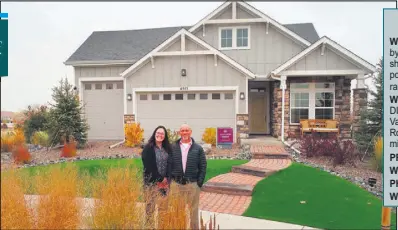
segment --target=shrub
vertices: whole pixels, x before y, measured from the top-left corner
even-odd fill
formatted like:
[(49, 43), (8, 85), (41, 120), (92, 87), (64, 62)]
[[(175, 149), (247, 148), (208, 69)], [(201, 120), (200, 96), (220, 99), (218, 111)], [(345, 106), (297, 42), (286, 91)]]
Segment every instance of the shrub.
[(138, 123), (135, 123), (125, 124), (124, 128), (125, 138), (126, 140), (125, 145), (129, 147), (135, 147), (139, 145), (143, 142), (144, 129), (141, 128), (140, 123), (136, 122)]
[(214, 146), (216, 145), (216, 128), (212, 128), (214, 127), (210, 128), (206, 128), (202, 136), (202, 141), (208, 144), (212, 144), (210, 145)]
[(45, 130), (48, 122), (48, 112), (47, 107), (43, 106), (32, 108), (29, 106), (28, 110), (24, 112), (26, 118), (23, 123), (23, 125), (24, 133), (26, 137), (28, 142), (31, 143), (32, 137), (35, 132), (41, 131)]
[(11, 152), (16, 146), (24, 144), (25, 140), (24, 133), (22, 130), (23, 129), (16, 129), (13, 131), (3, 131), (1, 134), (1, 151), (4, 152)]
[(77, 144), (74, 140), (72, 136), (69, 143), (65, 141), (67, 140), (65, 138), (64, 143), (64, 144), (62, 148), (60, 157), (66, 157), (64, 158), (75, 157), (77, 154)]
[(373, 166), (375, 170), (379, 172), (383, 172), (383, 137), (379, 136), (376, 140), (374, 144), (374, 153)]
[(39, 194), (41, 194), (37, 208), (37, 229), (78, 229), (80, 220), (79, 210), (81, 209), (81, 203), (76, 198), (78, 191), (79, 184), (78, 179), (78, 171), (74, 165), (70, 164), (63, 167), (59, 165), (52, 168), (49, 171), (36, 175), (36, 185)]
[(34, 229), (33, 224), (31, 220), (33, 212), (28, 208), (25, 201), (24, 194), (21, 177), (17, 176), (16, 172), (15, 170), (11, 170), (6, 173), (1, 172), (1, 229)]
[(309, 135), (307, 135), (300, 140), (300, 146), (299, 148), (302, 154), (307, 157), (315, 157), (324, 156), (331, 157), (335, 166), (340, 164), (344, 164), (349, 163), (347, 164), (355, 165), (355, 160), (358, 155), (355, 146), (351, 140), (340, 140), (335, 136), (324, 138), (319, 137), (314, 131)]
[(167, 129), (167, 133), (169, 138), (170, 143), (176, 142), (180, 137), (179, 132), (177, 131), (172, 131), (169, 129)]
[(35, 145), (39, 145), (45, 147), (49, 146), (48, 145), (49, 137), (47, 133), (43, 131), (39, 131), (34, 133), (31, 139), (31, 143)]
[(26, 164), (30, 162), (32, 157), (28, 150), (26, 146), (22, 145), (17, 145), (14, 149), (12, 153), (12, 157), (13, 157), (15, 163), (18, 164)]

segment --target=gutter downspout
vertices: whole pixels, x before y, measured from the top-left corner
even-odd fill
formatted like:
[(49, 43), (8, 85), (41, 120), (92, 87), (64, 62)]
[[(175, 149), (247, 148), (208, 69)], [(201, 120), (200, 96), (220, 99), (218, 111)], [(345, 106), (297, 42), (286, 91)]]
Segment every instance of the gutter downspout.
[(285, 107), (285, 99), (286, 81), (286, 76), (282, 76), (279, 78), (275, 77), (273, 72), (270, 76), (272, 79), (279, 80), (281, 84), (280, 85), (280, 89), (282, 89), (282, 116), (281, 133), (281, 140), (283, 144), (289, 145), (285, 142), (284, 137), (284, 129), (285, 115), (284, 111)]

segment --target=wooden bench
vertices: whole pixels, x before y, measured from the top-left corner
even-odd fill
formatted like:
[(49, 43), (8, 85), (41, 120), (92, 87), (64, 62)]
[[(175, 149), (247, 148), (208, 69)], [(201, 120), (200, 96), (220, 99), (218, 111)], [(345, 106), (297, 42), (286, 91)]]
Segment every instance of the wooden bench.
[(327, 119), (301, 119), (300, 122), (300, 126), (301, 136), (303, 136), (305, 132), (306, 133), (316, 132), (321, 133), (335, 133), (339, 134), (339, 129), (337, 120)]

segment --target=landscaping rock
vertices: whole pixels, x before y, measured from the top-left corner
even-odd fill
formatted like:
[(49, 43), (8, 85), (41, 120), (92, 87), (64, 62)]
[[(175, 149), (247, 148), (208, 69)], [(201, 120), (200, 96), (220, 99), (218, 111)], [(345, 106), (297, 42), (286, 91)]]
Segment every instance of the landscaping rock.
[(206, 155), (210, 153), (212, 149), (212, 148), (211, 144), (210, 144), (205, 143), (201, 145)]

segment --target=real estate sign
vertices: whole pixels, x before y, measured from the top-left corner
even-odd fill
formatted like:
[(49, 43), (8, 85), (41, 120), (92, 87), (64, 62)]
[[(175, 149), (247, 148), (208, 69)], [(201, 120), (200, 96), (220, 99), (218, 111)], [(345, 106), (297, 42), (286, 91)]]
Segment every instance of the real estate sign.
[(8, 19), (8, 14), (6, 13), (0, 13), (0, 75), (1, 77), (6, 76), (8, 76), (8, 22), (7, 17)]
[(217, 130), (216, 139), (217, 147), (220, 148), (232, 148), (233, 138), (233, 128), (227, 127), (218, 127)]
[(398, 29), (397, 25), (398, 19), (398, 9), (384, 9), (383, 16), (383, 97), (383, 159), (384, 163), (383, 174), (383, 205), (389, 207), (398, 207)]

